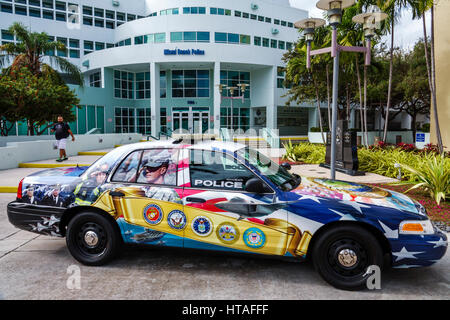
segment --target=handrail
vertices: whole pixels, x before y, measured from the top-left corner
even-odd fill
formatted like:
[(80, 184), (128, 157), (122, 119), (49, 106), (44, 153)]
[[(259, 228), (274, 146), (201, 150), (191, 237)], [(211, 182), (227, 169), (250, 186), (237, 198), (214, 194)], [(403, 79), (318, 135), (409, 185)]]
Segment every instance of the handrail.
[(261, 135), (265, 141), (269, 144), (271, 148), (279, 148), (280, 146), (280, 139), (279, 135), (276, 134), (272, 131), (275, 129), (268, 128), (264, 128), (260, 131), (262, 131), (262, 134)]
[(98, 128), (94, 128), (90, 130), (86, 133), (84, 134), (87, 135), (93, 134), (97, 131), (99, 131), (102, 129)]

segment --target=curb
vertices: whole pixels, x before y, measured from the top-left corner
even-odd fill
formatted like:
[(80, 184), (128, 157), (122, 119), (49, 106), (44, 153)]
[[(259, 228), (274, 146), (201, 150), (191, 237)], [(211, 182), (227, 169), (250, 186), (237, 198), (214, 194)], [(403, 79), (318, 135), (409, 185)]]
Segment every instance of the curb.
[(38, 163), (40, 164), (32, 163), (19, 163), (19, 168), (55, 168), (64, 167), (89, 166), (92, 164), (79, 164), (81, 163), (75, 164), (46, 164)]
[(78, 152), (78, 155), (81, 156), (102, 156), (107, 154), (109, 152)]
[(0, 193), (17, 193), (18, 189), (18, 187), (4, 186), (0, 186)]

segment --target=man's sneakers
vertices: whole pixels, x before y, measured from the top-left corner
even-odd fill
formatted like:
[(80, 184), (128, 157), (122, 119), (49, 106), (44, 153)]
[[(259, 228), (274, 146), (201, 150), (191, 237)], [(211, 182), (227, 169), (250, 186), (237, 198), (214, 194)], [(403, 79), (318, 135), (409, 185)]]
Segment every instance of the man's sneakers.
[(67, 159), (69, 158), (66, 157), (62, 158), (56, 159), (57, 162), (63, 162), (61, 161), (69, 160)]

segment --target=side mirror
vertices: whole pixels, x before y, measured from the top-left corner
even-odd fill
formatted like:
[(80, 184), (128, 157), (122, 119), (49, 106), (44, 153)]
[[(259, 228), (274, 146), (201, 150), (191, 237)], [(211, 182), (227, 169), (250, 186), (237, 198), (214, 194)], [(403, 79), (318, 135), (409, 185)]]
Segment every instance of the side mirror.
[(287, 170), (288, 170), (288, 171), (292, 169), (291, 165), (289, 163), (285, 162), (281, 164), (281, 168), (282, 167)]
[(252, 178), (247, 181), (245, 185), (245, 191), (247, 192), (259, 194), (270, 192), (272, 191), (266, 186), (264, 182), (257, 178)]

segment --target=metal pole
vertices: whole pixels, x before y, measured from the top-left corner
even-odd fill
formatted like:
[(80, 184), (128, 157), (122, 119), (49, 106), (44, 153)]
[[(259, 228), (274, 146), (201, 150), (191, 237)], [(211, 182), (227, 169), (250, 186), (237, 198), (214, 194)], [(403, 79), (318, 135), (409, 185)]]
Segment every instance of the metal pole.
[[(339, 50), (335, 50), (333, 72), (333, 91), (332, 96), (333, 94), (332, 109), (332, 120), (331, 143), (331, 160), (330, 167), (331, 175), (330, 179), (335, 181), (336, 175), (336, 142), (337, 120), (337, 108), (338, 92), (339, 70), (339, 57), (340, 53)], [(337, 30), (336, 31), (336, 27), (333, 27), (333, 46), (337, 47), (337, 40), (335, 35)]]

